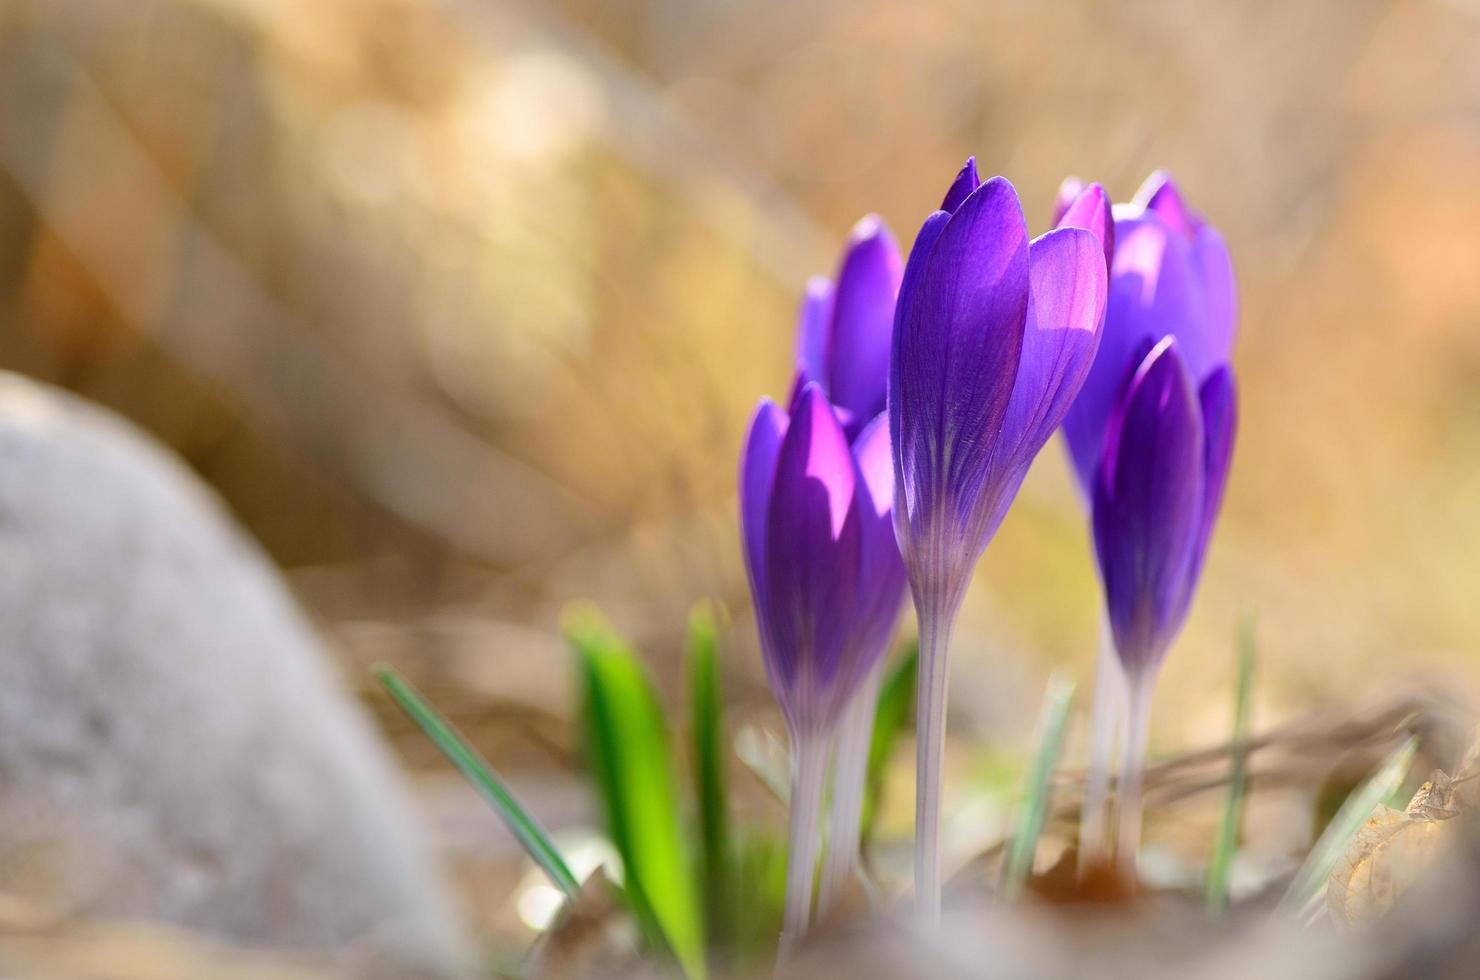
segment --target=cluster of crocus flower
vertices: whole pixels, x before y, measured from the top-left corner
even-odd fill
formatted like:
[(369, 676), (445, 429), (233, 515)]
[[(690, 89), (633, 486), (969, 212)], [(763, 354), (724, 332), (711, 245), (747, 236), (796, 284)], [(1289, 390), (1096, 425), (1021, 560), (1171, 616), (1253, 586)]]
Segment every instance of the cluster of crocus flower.
[[(1080, 848), (1085, 865), (1102, 858), (1104, 789), (1117, 710), (1122, 744), (1117, 854), (1124, 869), (1132, 874), (1140, 829), (1140, 780), (1146, 746), (1150, 691), (1156, 671), (1185, 620), (1222, 500), (1230, 463), (1236, 422), (1235, 384), (1230, 361), (1236, 318), (1236, 294), (1229, 254), (1219, 233), (1186, 205), (1175, 183), (1160, 171), (1149, 177), (1130, 204), (1116, 206), (1106, 251), (1110, 258), (1110, 291), (1101, 346), (1092, 369), (1063, 426), (1074, 470), (1091, 512), (1094, 544), (1105, 592), (1107, 629), (1095, 699), (1090, 783), (1083, 812)], [(1083, 192), (1076, 181), (1066, 181), (1060, 193), (1059, 224), (1084, 224), (1075, 203)]]
[(752, 422), (741, 465), (741, 525), (764, 660), (792, 739), (792, 805), (785, 936), (795, 940), (809, 922), (823, 785), (830, 756), (834, 763), (833, 846), (821, 889), (825, 903), (857, 850), (857, 802), (879, 663), (908, 583), (921, 633), (917, 714), (916, 902), (927, 923), (938, 920), (941, 882), (940, 801), (949, 634), (977, 562), (999, 527), (1037, 454), (1062, 423), (1091, 512), (1094, 544), (1105, 588), (1106, 617), (1129, 691), (1120, 840), (1133, 855), (1139, 828), (1138, 792), (1150, 679), (1185, 617), (1224, 486), (1233, 430), (1233, 385), (1227, 362), (1233, 322), (1233, 277), (1220, 238), (1183, 204), (1171, 182), (1154, 177), (1134, 205), (1113, 210), (1100, 186), (1066, 185), (1054, 229), (1032, 240), (1016, 191), (1003, 177), (982, 182), (969, 159), (917, 236), (901, 277), (893, 243), (875, 218), (859, 224), (834, 284), (813, 282), (802, 308), (796, 380), (787, 410), (763, 400)]

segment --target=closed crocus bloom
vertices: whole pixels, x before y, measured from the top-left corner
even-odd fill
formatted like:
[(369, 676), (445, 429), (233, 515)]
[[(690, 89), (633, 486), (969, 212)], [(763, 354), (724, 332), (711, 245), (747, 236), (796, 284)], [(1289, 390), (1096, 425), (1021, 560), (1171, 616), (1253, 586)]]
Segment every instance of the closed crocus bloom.
[(1093, 491), (1092, 505), (1094, 545), (1105, 589), (1107, 615), (1118, 656), (1133, 684), (1154, 672), (1182, 624), (1192, 580), (1206, 494), (1206, 439), (1201, 407), (1173, 337), (1168, 336), (1158, 343), (1138, 366), (1110, 420)]
[[(815, 382), (831, 403), (848, 438), (854, 439), (885, 410), (894, 313), (903, 265), (892, 236), (880, 218), (870, 215), (857, 222), (847, 241), (833, 281), (819, 276), (810, 281), (798, 318), (797, 385)], [(826, 913), (855, 868), (867, 762), (882, 659), (879, 655), (851, 700), (835, 734), (828, 814), (828, 848), (817, 893), (818, 911)], [(903, 588), (902, 569), (884, 611), (873, 618), (874, 634), (858, 640), (865, 652), (882, 654), (894, 629)], [(892, 501), (893, 477), (885, 432), (873, 444), (887, 484), (887, 499)], [(897, 547), (890, 532), (886, 543), (891, 563), (898, 569)]]
[(818, 820), (828, 753), (844, 711), (883, 653), (898, 613), (905, 582), (890, 515), (893, 490), (887, 427), (878, 415), (850, 442), (841, 419), (816, 381), (799, 384), (789, 414), (765, 399), (753, 419), (741, 463), (740, 484), (742, 537), (767, 675), (786, 721), (792, 745), (791, 851), (789, 855), (785, 939), (792, 943), (807, 927), (818, 846)]
[(937, 211), (926, 220), (911, 251), (900, 290), (895, 321), (888, 410), (895, 456), (895, 524), (920, 623), (921, 657), (918, 715), (916, 893), (927, 922), (939, 919), (940, 872), (938, 843), (940, 759), (943, 746), (947, 649), (951, 626), (976, 562), (1005, 515), (1032, 462), (1073, 401), (1094, 359), (1106, 302), (1106, 261), (1102, 238), (1082, 228), (1061, 228), (1030, 241), (1016, 190), (1002, 177), (980, 183), (973, 160), (967, 162)]
[(851, 438), (885, 409), (889, 361), (895, 305), (903, 267), (896, 244), (882, 220), (872, 214), (859, 221), (851, 233), (833, 282), (818, 276), (809, 283), (798, 321), (797, 357), (800, 380), (817, 382), (839, 413)]
[[(1110, 283), (1103, 335), (1092, 369), (1063, 425), (1073, 467), (1086, 501), (1093, 504), (1110, 426), (1130, 382), (1155, 344), (1166, 336), (1175, 337), (1177, 359), (1194, 390), (1203, 421), (1204, 483), (1202, 504), (1184, 588), (1171, 621), (1180, 624), (1190, 605), (1222, 499), (1234, 438), (1236, 415), (1235, 383), (1229, 360), (1235, 331), (1236, 305), (1234, 278), (1228, 253), (1220, 234), (1187, 204), (1169, 175), (1153, 173), (1130, 203), (1113, 207), (1113, 222), (1106, 228), (1101, 204), (1086, 202), (1081, 184), (1066, 180), (1056, 204), (1055, 221), (1061, 226), (1086, 228), (1103, 237), (1110, 263)], [(1104, 834), (1103, 805), (1108, 784), (1108, 761), (1118, 703), (1127, 709), (1115, 657), (1143, 658), (1144, 652), (1126, 654), (1120, 634), (1103, 641), (1092, 721), (1092, 744), (1080, 837), (1081, 868), (1099, 860)], [(1122, 850), (1122, 864), (1129, 870), (1134, 857)]]
[[(1104, 586), (1107, 619), (1125, 682), (1125, 735), (1120, 779), (1119, 856), (1122, 869), (1133, 876), (1141, 826), (1141, 783), (1148, 731), (1150, 697), (1156, 671), (1185, 620), (1226, 468), (1226, 456), (1209, 450), (1231, 437), (1231, 403), (1222, 395), (1200, 398), (1174, 338), (1169, 335), (1156, 344), (1135, 369), (1110, 416), (1092, 493), (1093, 540)], [(1231, 393), (1231, 389), (1216, 384), (1207, 391)]]

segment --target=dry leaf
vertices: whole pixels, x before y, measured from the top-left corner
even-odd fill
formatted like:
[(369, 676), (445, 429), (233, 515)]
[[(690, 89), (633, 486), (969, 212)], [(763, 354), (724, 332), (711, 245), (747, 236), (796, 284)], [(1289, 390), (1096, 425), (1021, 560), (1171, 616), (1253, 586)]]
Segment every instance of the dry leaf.
[(1465, 820), (1480, 817), (1480, 737), (1475, 738), (1454, 777), (1436, 769), (1402, 812), (1381, 805), (1354, 839), (1329, 879), (1326, 904), (1333, 921), (1346, 928), (1367, 924), (1386, 913), (1400, 896), (1432, 868), (1438, 855), (1459, 838)]
[(616, 901), (612, 884), (599, 868), (586, 880), (574, 902), (563, 909), (556, 923), (540, 937), (529, 957), (530, 975), (556, 980), (570, 980), (587, 977), (636, 975), (643, 961), (635, 943), (630, 919)]

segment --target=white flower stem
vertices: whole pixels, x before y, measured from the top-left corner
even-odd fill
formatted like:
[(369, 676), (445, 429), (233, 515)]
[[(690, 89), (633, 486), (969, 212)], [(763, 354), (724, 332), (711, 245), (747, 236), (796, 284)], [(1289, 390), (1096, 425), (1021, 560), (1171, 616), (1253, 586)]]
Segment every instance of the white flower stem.
[(941, 916), (942, 868), (940, 845), (942, 777), (948, 679), (947, 648), (956, 610), (949, 605), (942, 609), (925, 609), (917, 602), (920, 642), (916, 721), (917, 737), (917, 769), (915, 863), (915, 897), (917, 914), (926, 929), (939, 929)]
[(820, 814), (824, 782), (831, 739), (815, 734), (794, 737), (791, 766), (790, 818), (785, 899), (780, 949), (783, 959), (805, 936), (810, 924), (814, 877), (820, 848)]
[(1141, 836), (1143, 803), (1143, 776), (1148, 744), (1150, 700), (1153, 671), (1141, 670), (1126, 676), (1125, 721), (1122, 761), (1118, 784), (1119, 788), (1117, 866), (1122, 875), (1134, 884), (1137, 879), (1137, 859)]
[(1081, 879), (1093, 865), (1105, 863), (1107, 855), (1107, 802), (1110, 770), (1115, 744), (1122, 734), (1125, 693), (1122, 669), (1114, 653), (1113, 638), (1108, 623), (1102, 618), (1090, 723), (1088, 764), (1080, 820), (1078, 859), (1078, 871)]
[(842, 719), (834, 752), (832, 797), (828, 820), (829, 841), (818, 892), (818, 918), (829, 913), (853, 872), (859, 850), (864, 792), (883, 661), (881, 657), (855, 695)]

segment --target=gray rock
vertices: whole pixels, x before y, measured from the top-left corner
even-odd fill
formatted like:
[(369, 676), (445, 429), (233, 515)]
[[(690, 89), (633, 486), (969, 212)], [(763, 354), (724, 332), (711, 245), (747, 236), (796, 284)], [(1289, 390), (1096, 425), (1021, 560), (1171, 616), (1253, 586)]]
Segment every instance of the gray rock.
[(240, 944), (307, 949), (352, 949), (435, 973), (455, 971), (466, 949), (403, 784), (385, 748), (329, 669), (325, 654), (273, 568), (198, 479), (152, 442), (106, 412), (14, 375), (0, 373), (0, 887), (70, 916), (161, 919)]

